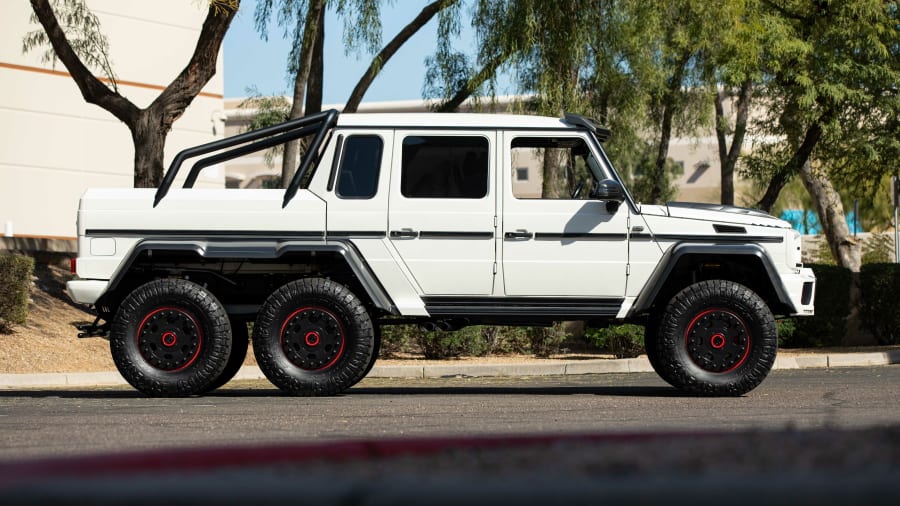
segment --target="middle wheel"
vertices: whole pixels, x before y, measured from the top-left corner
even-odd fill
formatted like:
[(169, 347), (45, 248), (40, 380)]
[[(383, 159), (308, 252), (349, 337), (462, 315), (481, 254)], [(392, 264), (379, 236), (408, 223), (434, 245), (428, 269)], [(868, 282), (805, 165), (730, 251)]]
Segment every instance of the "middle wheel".
[(322, 396), (340, 393), (363, 379), (374, 353), (375, 334), (371, 319), (363, 303), (346, 287), (329, 279), (309, 278), (291, 282), (281, 287), (268, 298), (260, 310), (254, 329), (253, 339), (255, 356), (261, 370), (272, 383), (290, 394), (306, 396)]

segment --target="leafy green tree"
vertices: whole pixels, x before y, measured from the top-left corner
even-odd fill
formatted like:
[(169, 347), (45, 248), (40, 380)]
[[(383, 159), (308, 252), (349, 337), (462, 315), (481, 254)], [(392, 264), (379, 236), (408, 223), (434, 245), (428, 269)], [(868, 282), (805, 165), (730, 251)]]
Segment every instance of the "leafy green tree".
[[(372, 0), (262, 0), (257, 6), (255, 18), (257, 28), (263, 38), (268, 38), (268, 26), (274, 17), (276, 24), (285, 30), (284, 35), (292, 39), (292, 48), (288, 58), (287, 67), (293, 78), (293, 93), (290, 109), (286, 119), (293, 119), (321, 111), (323, 91), (323, 73), (324, 63), (323, 44), (325, 27), (324, 20), (326, 8), (332, 4), (344, 20), (344, 44), (348, 53), (364, 48), (372, 54), (381, 44), (380, 0)], [(366, 92), (389, 59), (416, 33), (438, 13), (457, 2), (457, 0), (437, 0), (425, 6), (415, 18), (396, 34), (394, 38), (377, 53), (353, 90), (344, 108), (347, 113), (356, 111)], [(293, 176), (299, 154), (302, 148), (300, 140), (285, 144), (282, 160), (282, 186), (287, 186)]]
[(833, 256), (840, 265), (858, 273), (860, 265), (860, 246), (850, 235), (842, 200), (831, 179), (855, 180), (856, 184), (871, 188), (893, 169), (898, 151), (897, 118), (900, 113), (900, 96), (897, 84), (900, 80), (900, 26), (898, 18), (898, 3), (875, 0), (848, 0), (840, 3), (817, 0), (765, 0), (763, 23), (766, 29), (766, 42), (762, 62), (766, 80), (762, 93), (769, 113), (756, 125), (759, 135), (782, 140), (755, 149), (751, 166), (770, 183), (758, 206), (770, 210), (781, 189), (792, 177), (799, 176), (812, 197)]
[[(157, 187), (162, 180), (164, 170), (163, 162), (166, 137), (172, 126), (215, 73), (218, 54), (225, 34), (240, 4), (240, 0), (210, 0), (208, 12), (193, 52), (185, 67), (148, 107), (141, 109), (119, 92), (108, 56), (108, 43), (101, 31), (98, 18), (88, 10), (83, 0), (30, 0), (34, 14), (33, 20), (41, 25), (42, 30), (27, 34), (23, 43), (23, 50), (28, 51), (49, 45), (53, 52), (52, 58), (62, 62), (80, 90), (85, 101), (103, 108), (120, 120), (130, 129), (134, 145), (134, 187)], [(90, 68), (97, 69), (107, 77), (108, 85), (94, 74)]]

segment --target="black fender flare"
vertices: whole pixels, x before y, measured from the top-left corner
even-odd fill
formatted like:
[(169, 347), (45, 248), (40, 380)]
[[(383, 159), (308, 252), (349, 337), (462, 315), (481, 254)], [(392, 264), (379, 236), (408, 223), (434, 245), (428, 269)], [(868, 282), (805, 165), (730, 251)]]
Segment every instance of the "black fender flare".
[(244, 258), (251, 259), (276, 259), (286, 254), (296, 252), (313, 252), (336, 253), (344, 259), (365, 290), (375, 306), (392, 314), (400, 314), (385, 289), (374, 274), (368, 264), (350, 240), (303, 241), (293, 240), (273, 240), (196, 239), (174, 240), (145, 239), (135, 245), (127, 257), (112, 276), (105, 292), (98, 300), (98, 305), (106, 294), (113, 292), (126, 276), (134, 263), (143, 253), (157, 251), (173, 251), (192, 252), (203, 258), (212, 259)]
[(629, 311), (629, 316), (635, 315), (650, 308), (680, 259), (688, 255), (699, 255), (745, 257), (752, 257), (760, 261), (779, 301), (787, 307), (790, 312), (796, 312), (796, 308), (785, 290), (779, 274), (764, 248), (758, 244), (752, 243), (747, 244), (695, 243), (682, 242), (677, 243), (666, 251), (649, 278)]

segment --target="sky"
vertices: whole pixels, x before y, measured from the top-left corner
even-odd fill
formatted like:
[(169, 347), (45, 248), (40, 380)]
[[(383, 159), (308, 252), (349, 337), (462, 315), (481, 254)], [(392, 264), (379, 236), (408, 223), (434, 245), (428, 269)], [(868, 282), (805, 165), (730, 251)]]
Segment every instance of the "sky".
[[(286, 72), (287, 55), (290, 49), (290, 40), (283, 37), (283, 29), (270, 22), (268, 41), (262, 41), (254, 26), (255, 0), (242, 0), (239, 11), (224, 39), (224, 81), (226, 98), (247, 97), (247, 87), (254, 86), (264, 95), (291, 94), (293, 89)], [(364, 97), (364, 102), (421, 99), (425, 73), (425, 58), (434, 53), (437, 39), (437, 15), (418, 32), (389, 60)], [(355, 85), (370, 63), (372, 56), (363, 51), (359, 54), (345, 54), (342, 40), (343, 21), (329, 8), (325, 19), (324, 80), (324, 104), (341, 104), (346, 101)], [(382, 44), (386, 44), (428, 4), (431, 0), (395, 0), (382, 6)], [(471, 30), (463, 32), (461, 43), (466, 44), (466, 52), (473, 53)]]

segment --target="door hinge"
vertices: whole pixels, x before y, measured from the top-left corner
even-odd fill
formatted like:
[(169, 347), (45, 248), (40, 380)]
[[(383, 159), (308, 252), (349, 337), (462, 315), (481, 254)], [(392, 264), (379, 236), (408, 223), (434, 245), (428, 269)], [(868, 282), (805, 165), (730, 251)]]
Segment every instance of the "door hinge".
[(498, 271), (498, 266), (496, 262), (494, 262), (493, 265), (493, 274), (496, 275)]
[(630, 274), (630, 264), (626, 264), (626, 276), (629, 276)]

